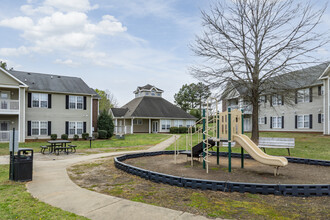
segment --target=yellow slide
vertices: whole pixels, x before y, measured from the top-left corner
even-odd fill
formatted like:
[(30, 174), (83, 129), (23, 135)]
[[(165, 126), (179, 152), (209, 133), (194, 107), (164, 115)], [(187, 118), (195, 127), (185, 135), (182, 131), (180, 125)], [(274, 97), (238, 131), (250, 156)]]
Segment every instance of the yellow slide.
[(247, 136), (243, 134), (242, 135), (238, 135), (234, 134), (233, 137), (233, 141), (234, 141), (239, 145), (243, 147), (255, 160), (263, 164), (273, 166), (275, 167), (275, 177), (277, 173), (278, 175), (278, 167), (282, 167), (287, 165), (288, 163), (287, 159), (284, 157), (276, 156), (272, 156), (265, 153)]

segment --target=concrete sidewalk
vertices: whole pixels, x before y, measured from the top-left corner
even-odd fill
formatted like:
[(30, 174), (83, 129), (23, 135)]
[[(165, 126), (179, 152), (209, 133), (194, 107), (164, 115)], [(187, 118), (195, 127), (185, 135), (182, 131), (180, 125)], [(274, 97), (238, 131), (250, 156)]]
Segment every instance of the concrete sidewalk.
[[(180, 220), (189, 219), (208, 219), (202, 216), (198, 216), (188, 213), (131, 201), (90, 191), (79, 187), (71, 181), (67, 173), (66, 169), (76, 163), (87, 161), (92, 161), (99, 158), (113, 156), (129, 153), (142, 152), (139, 151), (120, 152), (96, 154), (72, 158), (68, 160), (40, 161), (35, 161), (34, 166), (33, 181), (27, 184), (28, 191), (36, 198), (51, 205), (76, 214), (92, 219), (114, 219), (118, 220), (123, 219), (155, 219), (159, 220), (176, 219)], [(156, 151), (163, 150), (175, 141), (179, 136), (172, 136), (172, 137), (149, 149), (148, 151)]]

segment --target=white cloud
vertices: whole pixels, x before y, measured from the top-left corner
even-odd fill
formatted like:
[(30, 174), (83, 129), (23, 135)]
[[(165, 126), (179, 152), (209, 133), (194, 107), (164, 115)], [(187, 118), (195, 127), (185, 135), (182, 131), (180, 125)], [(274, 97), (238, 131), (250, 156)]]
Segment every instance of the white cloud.
[(9, 57), (10, 56), (16, 56), (25, 55), (29, 53), (29, 48), (25, 47), (26, 46), (22, 46), (18, 48), (0, 48), (0, 55), (3, 56)]
[(31, 15), (40, 14), (51, 14), (55, 12), (53, 11), (55, 11), (53, 7), (47, 6), (42, 6), (34, 8), (32, 5), (22, 5), (20, 8), (21, 11), (25, 14), (31, 16)]
[[(17, 17), (6, 19), (0, 21), (0, 26), (4, 26), (20, 30), (23, 32), (21, 36), (32, 44), (29, 49), (33, 50), (35, 52), (48, 52), (65, 50), (65, 51), (89, 49), (95, 47), (96, 38), (100, 35), (114, 35), (118, 33), (125, 32), (127, 29), (114, 17), (110, 15), (104, 15), (99, 23), (93, 23), (88, 20), (88, 16), (82, 12), (70, 12), (66, 13), (57, 11), (50, 15), (37, 18), (36, 17), (34, 22), (31, 17)], [(8, 54), (14, 54), (13, 52)]]
[(61, 59), (56, 59), (54, 62), (54, 63), (59, 64), (71, 66), (76, 66), (80, 64), (73, 61), (70, 59), (63, 60)]
[(90, 10), (97, 9), (98, 7), (98, 5), (93, 5), (92, 7), (89, 1), (90, 0), (46, 0), (44, 3), (44, 5), (53, 7), (61, 11), (68, 12), (73, 11), (86, 12)]
[(112, 16), (110, 15), (106, 15), (102, 17), (102, 21), (101, 21), (97, 24), (92, 24), (90, 23), (85, 25), (85, 30), (90, 33), (101, 34), (105, 34), (112, 35), (118, 32), (123, 32), (127, 30), (127, 28), (122, 25), (119, 21)]
[(11, 28), (16, 29), (25, 30), (34, 25), (33, 20), (31, 18), (27, 17), (26, 17), (21, 16), (12, 18), (8, 19), (5, 19), (0, 21), (0, 26), (10, 27)]

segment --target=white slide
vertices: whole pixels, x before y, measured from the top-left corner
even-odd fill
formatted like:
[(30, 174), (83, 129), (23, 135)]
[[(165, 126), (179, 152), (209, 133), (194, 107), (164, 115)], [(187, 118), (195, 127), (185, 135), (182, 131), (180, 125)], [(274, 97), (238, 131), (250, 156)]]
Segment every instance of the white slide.
[(284, 157), (276, 156), (272, 156), (265, 153), (247, 136), (242, 134), (243, 135), (233, 135), (233, 139), (236, 143), (237, 144), (241, 146), (257, 161), (263, 164), (273, 166), (279, 168), (277, 167), (282, 167), (287, 165), (288, 163), (287, 159)]

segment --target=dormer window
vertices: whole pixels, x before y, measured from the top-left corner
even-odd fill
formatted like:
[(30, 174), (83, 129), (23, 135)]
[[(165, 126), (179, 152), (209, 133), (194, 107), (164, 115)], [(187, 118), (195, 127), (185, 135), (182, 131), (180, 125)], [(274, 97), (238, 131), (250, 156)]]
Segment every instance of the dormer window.
[(164, 91), (152, 85), (148, 84), (142, 87), (139, 87), (134, 91), (135, 97), (148, 96), (156, 96), (161, 97), (163, 92)]

